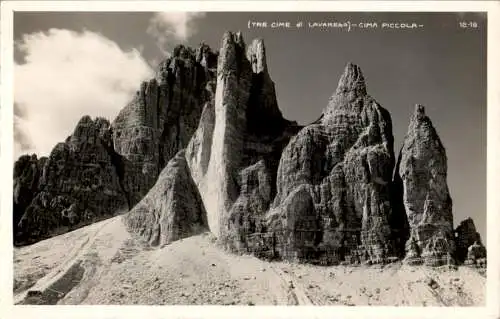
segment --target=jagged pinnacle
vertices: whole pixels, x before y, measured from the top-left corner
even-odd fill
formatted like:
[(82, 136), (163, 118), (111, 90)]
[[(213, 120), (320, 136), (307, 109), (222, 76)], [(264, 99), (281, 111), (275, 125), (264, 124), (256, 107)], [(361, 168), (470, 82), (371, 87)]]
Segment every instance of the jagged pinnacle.
[(266, 52), (264, 42), (262, 38), (255, 38), (249, 46), (247, 52), (247, 59), (251, 62), (253, 73), (267, 72)]
[(230, 31), (227, 31), (223, 34), (221, 47), (224, 47), (230, 45), (236, 45), (242, 48), (245, 48), (245, 43), (241, 32), (239, 31), (235, 33)]
[(425, 113), (425, 107), (423, 105), (417, 104), (415, 105), (414, 116), (419, 117), (427, 115)]
[(425, 112), (425, 108), (424, 106), (420, 104), (416, 104), (415, 106), (413, 115), (411, 117), (410, 122), (415, 123), (415, 125), (417, 125), (416, 123), (425, 123), (430, 126), (432, 126), (432, 123), (428, 117)]
[(235, 33), (228, 31), (226, 31), (223, 36), (219, 55), (218, 64), (218, 74), (221, 75), (225, 74), (232, 69), (234, 71), (239, 69), (238, 61), (241, 61), (241, 57), (245, 55), (245, 44), (241, 33)]
[(366, 95), (366, 87), (364, 78), (360, 67), (350, 62), (349, 62), (345, 68), (344, 72), (339, 80), (338, 85), (336, 90), (336, 94), (340, 94), (353, 91), (359, 95)]
[(326, 108), (323, 112), (323, 121), (327, 121), (331, 118), (329, 114), (333, 113), (340, 108), (350, 107), (348, 103), (360, 97), (362, 98), (367, 95), (364, 77), (359, 66), (349, 62), (346, 66), (343, 73), (339, 79), (337, 88), (335, 92), (331, 97)]

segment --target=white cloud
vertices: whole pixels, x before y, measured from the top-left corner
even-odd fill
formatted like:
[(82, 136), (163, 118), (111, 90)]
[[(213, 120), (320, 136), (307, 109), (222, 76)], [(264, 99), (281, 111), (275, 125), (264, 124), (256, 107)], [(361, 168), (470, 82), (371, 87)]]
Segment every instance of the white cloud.
[(17, 133), (23, 136), (15, 141), (15, 156), (28, 152), (34, 152), (41, 155), (48, 155), (55, 144), (62, 141), (71, 134), (77, 122), (83, 115), (102, 116), (112, 121), (119, 111), (128, 101), (139, 87), (141, 81), (152, 76), (153, 72), (137, 50), (125, 52), (114, 42), (99, 34), (88, 31), (78, 32), (59, 29), (51, 29), (45, 33), (39, 32), (26, 35), (15, 46), (25, 54), (25, 63), (14, 65), (14, 99), (19, 109), (16, 115)]
[(168, 43), (178, 41), (183, 42), (193, 35), (197, 32), (197, 28), (195, 20), (205, 16), (205, 12), (157, 12), (151, 19), (147, 31), (147, 33), (153, 36), (157, 40), (157, 44), (164, 54), (168, 53), (166, 49)]

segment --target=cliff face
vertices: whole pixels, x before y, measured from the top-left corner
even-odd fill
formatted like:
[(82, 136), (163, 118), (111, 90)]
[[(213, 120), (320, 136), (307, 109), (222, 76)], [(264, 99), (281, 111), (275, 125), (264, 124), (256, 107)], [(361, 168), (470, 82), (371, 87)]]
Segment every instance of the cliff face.
[[(417, 113), (412, 119), (409, 131), (397, 165), (398, 171), (393, 178), (395, 162), (391, 115), (367, 93), (364, 77), (359, 67), (348, 63), (328, 104), (320, 118), (309, 126), (302, 127), (283, 118), (277, 104), (274, 86), (268, 71), (263, 40), (254, 40), (248, 47), (239, 33), (226, 33), (223, 38), (218, 62), (215, 95), (206, 103), (197, 129), (187, 147), (185, 155), (191, 175), (204, 205), (208, 227), (228, 249), (239, 252), (250, 253), (267, 258), (278, 258), (327, 264), (348, 263), (383, 263), (400, 258), (405, 254), (404, 248), (417, 245), (420, 257), (430, 264), (441, 264), (454, 254), (452, 233), (451, 206), (447, 206), (446, 160), (442, 146), (429, 121)], [(437, 204), (441, 197), (431, 198), (437, 189), (429, 189), (429, 184), (446, 191), (440, 207), (434, 209), (432, 204)], [(155, 229), (154, 219), (142, 220), (141, 227)], [(415, 168), (415, 158), (422, 163), (432, 159), (435, 164)], [(441, 239), (444, 235), (450, 248), (443, 250)], [(430, 180), (418, 180), (423, 175), (430, 176)], [(168, 197), (177, 198), (175, 192), (169, 192)], [(411, 259), (413, 253), (409, 248), (406, 255)], [(430, 223), (434, 226), (433, 232), (427, 231)], [(175, 214), (173, 210), (164, 214)]]
[(143, 83), (136, 95), (111, 124), (103, 119), (82, 118), (73, 135), (55, 147), (49, 158), (21, 157), (14, 167), (14, 216), (16, 243), (27, 243), (119, 213), (130, 210), (124, 217), (129, 230), (141, 236), (153, 246), (162, 246), (205, 230), (212, 232), (226, 248), (239, 253), (249, 253), (265, 258), (328, 264), (386, 263), (402, 258), (410, 264), (424, 263), (432, 265), (460, 262), (485, 264), (486, 252), (471, 220), (464, 221), (454, 232), (451, 200), (446, 180), (447, 168), (445, 149), (422, 106), (416, 106), (397, 163), (395, 159), (391, 115), (368, 92), (361, 68), (351, 63), (347, 64), (334, 92), (318, 120), (304, 127), (283, 118), (278, 106), (274, 84), (269, 73), (264, 42), (258, 38), (247, 45), (240, 33), (226, 32), (222, 38), (220, 54), (203, 45), (196, 51), (179, 45), (172, 57), (159, 64), (155, 78)]
[(211, 98), (211, 84), (215, 76), (213, 69), (216, 65), (217, 57), (207, 46), (202, 46), (196, 51), (179, 45), (174, 52), (173, 56), (160, 64), (155, 78), (143, 83), (133, 100), (121, 111), (113, 123), (113, 141), (116, 152), (124, 158), (124, 187), (129, 197), (131, 206), (135, 205), (147, 192), (155, 182), (159, 174), (169, 160), (180, 150), (186, 147), (198, 124), (204, 103)]
[(348, 64), (328, 105), (319, 121), (302, 129), (291, 141), (283, 152), (278, 170), (277, 183), (278, 191), (272, 209), (269, 214), (270, 228), (283, 234), (285, 241), (279, 245), (278, 250), (284, 257), (316, 258), (325, 263), (337, 263), (341, 261), (377, 263), (382, 262), (394, 254), (389, 217), (391, 213), (391, 198), (389, 188), (392, 178), (392, 170), (394, 163), (392, 125), (389, 113), (367, 94), (364, 79), (360, 69), (352, 64)]
[(29, 243), (94, 222), (121, 212), (126, 212), (129, 208), (126, 196), (120, 184), (120, 178), (114, 163), (116, 155), (113, 150), (110, 129), (110, 124), (107, 120), (100, 118), (93, 120), (86, 115), (78, 123), (72, 135), (67, 138), (65, 142), (56, 145), (48, 158), (31, 164), (32, 187), (31, 200), (27, 197), (22, 201), (19, 193), (27, 188), (22, 174), (18, 171), (14, 172), (15, 188), (20, 192), (14, 195), (14, 199), (18, 204), (16, 208), (22, 209), (21, 205), (27, 205), (14, 230), (15, 242), (20, 244)]
[(44, 157), (38, 159), (36, 155), (22, 155), (16, 162), (14, 166), (13, 204), (13, 225), (14, 235), (17, 231), (17, 226), (23, 215), (27, 207), (30, 205), (33, 198), (39, 190), (39, 181), (43, 168), (45, 162), (48, 158)]
[[(254, 233), (249, 224), (258, 224), (260, 219), (268, 208), (275, 191), (274, 182), (281, 151), (297, 125), (284, 119), (278, 109), (273, 83), (267, 71), (264, 46), (262, 40), (256, 40), (247, 48), (241, 35), (227, 32), (223, 38), (217, 68), (217, 82), (215, 91), (210, 100), (206, 102), (196, 131), (187, 147), (185, 155), (190, 168), (185, 172), (192, 177), (204, 205), (202, 210), (206, 217), (208, 227), (212, 232), (232, 245), (238, 246), (246, 243), (246, 239), (240, 239), (243, 234)], [(138, 212), (137, 206), (125, 219), (132, 230), (145, 229), (146, 238), (151, 238), (150, 231), (157, 232), (156, 218), (139, 218), (141, 214), (151, 215), (155, 210)], [(166, 196), (174, 201), (184, 195), (171, 188), (165, 191)], [(176, 210), (164, 210), (161, 216), (172, 216)], [(161, 227), (162, 236), (170, 236), (168, 228)], [(154, 201), (150, 201), (149, 207), (154, 207)]]
[[(244, 212), (242, 218), (257, 219), (266, 210), (273, 195), (272, 184), (280, 154), (296, 124), (285, 120), (277, 107), (274, 85), (267, 71), (264, 46), (261, 40), (254, 41), (247, 49), (240, 34), (226, 33), (223, 38), (218, 62), (216, 91), (213, 103), (206, 111), (211, 115), (202, 118), (198, 131), (188, 147), (186, 155), (189, 161), (191, 170), (206, 206), (208, 223), (212, 232), (221, 237), (231, 236), (232, 232), (231, 228), (236, 218), (236, 211)], [(257, 211), (249, 210), (248, 198), (244, 194), (253, 192), (252, 188), (256, 187), (255, 179), (247, 176), (258, 174), (249, 167), (258, 163), (260, 168), (260, 180), (265, 184), (256, 186), (268, 189), (269, 194), (259, 201)], [(208, 155), (201, 158), (196, 154), (204, 153)]]
[(473, 220), (469, 217), (461, 222), (455, 230), (456, 252), (456, 257), (458, 262), (465, 262), (469, 264), (474, 264), (483, 262), (486, 257), (486, 250), (482, 243), (481, 236), (476, 230)]
[(206, 213), (199, 193), (191, 177), (184, 154), (184, 150), (177, 153), (169, 162), (158, 178), (157, 182), (144, 198), (129, 212), (126, 219), (128, 227), (138, 233), (146, 239), (150, 245), (157, 246), (163, 246), (172, 242), (207, 230)]
[(14, 178), (14, 243), (19, 244), (30, 243), (127, 211), (140, 201), (153, 185), (162, 170), (178, 151), (186, 147), (198, 124), (203, 106), (213, 96), (217, 55), (203, 44), (197, 51), (179, 45), (171, 57), (159, 64), (155, 78), (142, 83), (134, 98), (121, 111), (112, 124), (103, 119), (92, 120), (87, 115), (81, 119), (72, 135), (55, 147), (47, 160), (23, 156), (15, 163)]

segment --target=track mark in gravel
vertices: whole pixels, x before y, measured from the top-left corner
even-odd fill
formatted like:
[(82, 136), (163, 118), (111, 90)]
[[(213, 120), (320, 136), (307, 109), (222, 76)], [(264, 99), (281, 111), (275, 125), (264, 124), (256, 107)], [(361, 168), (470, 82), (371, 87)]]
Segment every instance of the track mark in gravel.
[[(84, 271), (80, 265), (82, 256), (86, 254), (96, 239), (101, 230), (107, 225), (115, 219), (111, 218), (103, 222), (104, 223), (91, 234), (77, 249), (73, 249), (69, 255), (60, 265), (55, 268), (48, 274), (37, 281), (37, 283), (28, 290), (14, 296), (14, 304), (22, 304), (27, 301), (36, 300), (31, 297), (35, 296), (44, 302), (51, 302), (55, 300), (56, 304), (69, 290), (65, 292), (64, 291), (54, 290), (53, 286), (63, 285), (61, 290), (65, 290), (67, 285), (71, 290), (75, 285), (66, 284), (67, 276), (74, 276), (76, 271)], [(62, 292), (62, 297), (56, 300), (55, 294), (61, 295)]]
[(85, 270), (81, 266), (79, 261), (71, 266), (69, 270), (60, 278), (43, 291), (38, 291), (34, 290), (28, 292), (27, 296), (20, 302), (15, 304), (26, 305), (55, 305), (60, 300), (65, 297), (67, 293), (71, 291), (76, 285), (78, 285), (83, 276)]
[(273, 264), (270, 268), (271, 268), (275, 275), (279, 277), (284, 284), (285, 287), (287, 287), (288, 303), (290, 305), (314, 305), (314, 304), (307, 294), (303, 286), (299, 285), (297, 281), (293, 282), (293, 277), (289, 275), (283, 270), (281, 275)]
[(449, 306), (449, 305), (442, 297), (438, 292), (430, 288), (427, 289), (429, 289), (431, 293), (439, 303), (440, 305), (445, 306)]
[(450, 302), (444, 298), (442, 296), (446, 297), (444, 288), (445, 286), (443, 282), (439, 280), (439, 275), (435, 273), (435, 269), (431, 272), (429, 269), (423, 268), (423, 272), (424, 272), (426, 279), (424, 280), (429, 281), (427, 280), (431, 279), (438, 285), (434, 287), (427, 285), (427, 289), (435, 299), (441, 307), (442, 306), (451, 306)]
[(136, 239), (130, 238), (125, 241), (123, 245), (122, 245), (111, 259), (110, 261), (113, 263), (117, 263), (119, 264), (125, 261), (126, 260), (130, 259), (139, 254), (141, 250), (136, 243)]

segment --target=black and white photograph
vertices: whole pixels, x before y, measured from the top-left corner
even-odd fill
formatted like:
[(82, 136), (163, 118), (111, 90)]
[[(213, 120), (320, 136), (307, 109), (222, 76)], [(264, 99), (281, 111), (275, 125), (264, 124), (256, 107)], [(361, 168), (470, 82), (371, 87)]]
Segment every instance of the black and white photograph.
[(131, 11), (114, 4), (113, 10), (51, 10), (21, 6), (11, 12), (10, 48), (10, 73), (1, 77), (11, 81), (8, 94), (2, 84), (2, 157), (4, 181), (1, 227), (10, 275), (4, 282), (11, 294), (0, 298), (12, 308), (36, 305), (238, 306), (236, 313), (265, 306), (330, 306), (334, 309), (378, 306), (418, 309), (436, 308), (495, 309), (488, 286), (498, 275), (496, 233), (491, 208), (490, 156), (499, 135), (490, 136), (490, 109), (497, 109), (487, 94), (499, 84), (490, 82), (489, 73), (493, 71), (488, 5), (469, 10), (378, 10), (312, 10), (304, 0), (300, 9), (278, 9), (279, 0), (266, 12), (266, 1), (254, 1), (262, 7), (211, 9), (205, 0), (199, 10), (166, 1), (156, 10)]

